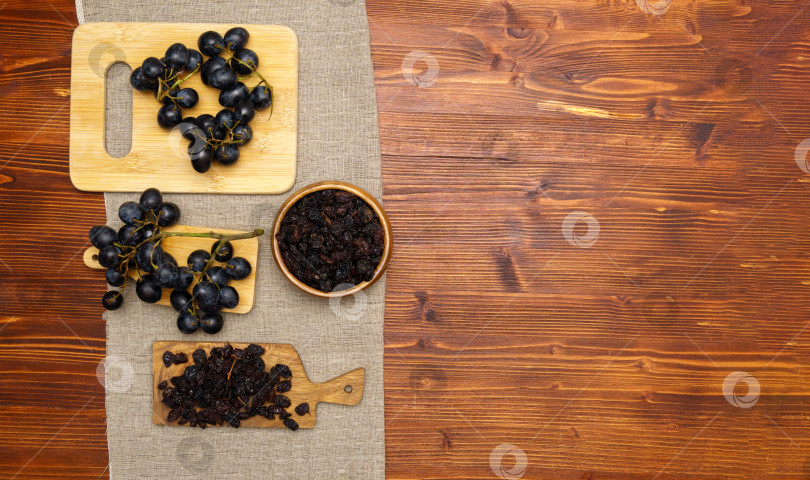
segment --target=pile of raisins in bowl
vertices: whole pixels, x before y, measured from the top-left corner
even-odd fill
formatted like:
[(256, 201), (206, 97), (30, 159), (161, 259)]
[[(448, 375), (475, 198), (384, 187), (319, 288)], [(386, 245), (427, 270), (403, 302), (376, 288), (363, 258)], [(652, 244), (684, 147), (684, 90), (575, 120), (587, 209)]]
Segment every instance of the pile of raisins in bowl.
[[(209, 425), (222, 425), (226, 423), (235, 428), (239, 428), (243, 420), (259, 415), (271, 420), (279, 418), (288, 429), (295, 431), (300, 427), (287, 410), (291, 405), (291, 401), (285, 394), (292, 389), (292, 372), (287, 365), (277, 364), (265, 372), (265, 364), (261, 357), (266, 351), (261, 345), (251, 344), (244, 349), (235, 348), (229, 344), (222, 347), (213, 347), (208, 355), (204, 349), (198, 349), (192, 353), (193, 364), (185, 368), (183, 373), (159, 384), (163, 403), (170, 408), (167, 418), (169, 422), (203, 428)], [(189, 358), (183, 353), (173, 353), (168, 351), (163, 354), (162, 359), (166, 367), (187, 363)], [(297, 416), (309, 414), (309, 403), (302, 403), (294, 408)]]
[(327, 189), (314, 192), (300, 199), (291, 207), (282, 220), (276, 237), (282, 258), (289, 272), (310, 287), (329, 293), (337, 287), (347, 284), (354, 285), (371, 280), (377, 267), (381, 260), (385, 245), (385, 232), (375, 211), (362, 199), (351, 192), (335, 189)]

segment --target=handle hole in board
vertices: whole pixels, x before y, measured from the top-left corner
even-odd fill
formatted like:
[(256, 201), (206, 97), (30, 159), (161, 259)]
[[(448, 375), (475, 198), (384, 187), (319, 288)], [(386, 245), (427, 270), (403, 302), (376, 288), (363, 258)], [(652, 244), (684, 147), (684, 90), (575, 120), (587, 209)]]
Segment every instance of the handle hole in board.
[(98, 256), (97, 254), (93, 254), (95, 255), (91, 255), (93, 256), (91, 257), (94, 262), (98, 262)]
[(122, 158), (130, 152), (132, 145), (133, 99), (133, 89), (129, 81), (132, 69), (129, 65), (123, 62), (115, 62), (107, 69), (105, 75), (105, 125), (104, 143), (105, 149), (112, 158)]
[(349, 394), (352, 393), (353, 389), (351, 385), (347, 385), (344, 387), (344, 391)]

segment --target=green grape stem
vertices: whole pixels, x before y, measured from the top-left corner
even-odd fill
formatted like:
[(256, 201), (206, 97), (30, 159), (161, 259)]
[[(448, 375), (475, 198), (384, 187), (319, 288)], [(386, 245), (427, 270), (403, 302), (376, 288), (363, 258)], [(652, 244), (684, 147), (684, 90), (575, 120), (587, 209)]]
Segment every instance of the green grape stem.
[(252, 74), (255, 74), (261, 81), (255, 86), (259, 86), (263, 83), (269, 85), (269, 82), (252, 66), (232, 56), (229, 60), (234, 60), (239, 63), (245, 66), (251, 70)]
[[(183, 78), (179, 78), (164, 92), (162, 88), (164, 84), (169, 86), (168, 80), (175, 77), (171, 76), (165, 82), (158, 77), (159, 85), (159, 92), (157, 99), (158, 103), (162, 103), (165, 98), (167, 97), (175, 101), (175, 97), (168, 96), (170, 91), (171, 91), (193, 76), (196, 72), (200, 70), (200, 66), (197, 66), (194, 70), (184, 77)], [(170, 73), (174, 71), (172, 69)]]

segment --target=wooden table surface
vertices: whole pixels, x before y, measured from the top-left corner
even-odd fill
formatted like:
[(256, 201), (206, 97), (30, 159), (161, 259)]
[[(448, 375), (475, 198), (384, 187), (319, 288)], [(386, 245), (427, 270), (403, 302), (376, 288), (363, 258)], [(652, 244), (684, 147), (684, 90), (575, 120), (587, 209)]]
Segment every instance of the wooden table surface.
[[(809, 141), (810, 5), (803, 0), (628, 1), (624, 0), (367, 0), (383, 150), (384, 199), (398, 243), (388, 274), (385, 328), (386, 473), (392, 479), (511, 478), (556, 479), (810, 478), (810, 410), (806, 366), (810, 360), (810, 280), (807, 152)], [(7, 1), (0, 10), (4, 48), (0, 53), (0, 139), (0, 478), (94, 478), (106, 476), (104, 391), (95, 374), (105, 351), (105, 328), (98, 299), (105, 288), (101, 277), (81, 264), (87, 228), (104, 220), (103, 196), (75, 191), (67, 175), (70, 38), (76, 23), (73, 1)]]

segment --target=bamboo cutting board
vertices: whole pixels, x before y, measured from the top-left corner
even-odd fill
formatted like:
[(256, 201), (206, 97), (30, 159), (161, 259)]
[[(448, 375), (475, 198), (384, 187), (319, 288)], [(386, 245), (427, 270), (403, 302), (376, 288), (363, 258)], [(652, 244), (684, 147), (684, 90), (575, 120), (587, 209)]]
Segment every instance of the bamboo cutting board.
[[(156, 120), (159, 107), (152, 92), (140, 92), (128, 87), (123, 94), (132, 95), (132, 148), (123, 158), (112, 158), (105, 149), (105, 79), (108, 68), (115, 63), (124, 62), (136, 69), (149, 56), (160, 58), (172, 43), (179, 42), (197, 50), (198, 35), (210, 29), (223, 34), (234, 25), (211, 24), (97, 23), (86, 23), (74, 31), (71, 69), (70, 178), (78, 190), (119, 192), (140, 191), (153, 186), (165, 192), (236, 193), (282, 193), (294, 184), (296, 169), (298, 94), (298, 41), (294, 32), (285, 26), (245, 25), (251, 35), (247, 46), (258, 54), (260, 61), (258, 71), (272, 84), (274, 105), (271, 118), (269, 109), (257, 112), (250, 125), (253, 130), (253, 141), (240, 149), (240, 159), (234, 166), (224, 166), (214, 163), (208, 172), (201, 174), (194, 171), (186, 154), (188, 143), (180, 134), (159, 127)], [(199, 72), (182, 85), (196, 89), (201, 100), (193, 109), (183, 109), (183, 116), (214, 115), (223, 108), (218, 103), (219, 91), (203, 85)], [(254, 76), (245, 84), (252, 88), (259, 81)]]
[[(345, 405), (356, 405), (362, 398), (364, 388), (365, 368), (359, 368), (322, 383), (311, 382), (307, 376), (298, 353), (291, 344), (262, 344), (266, 351), (262, 357), (268, 370), (275, 364), (280, 363), (288, 365), (292, 373), (292, 389), (285, 394), (291, 401), (291, 406), (286, 410), (293, 414), (292, 418), (298, 423), (300, 428), (313, 428), (316, 422), (317, 404), (323, 402)], [(193, 365), (192, 354), (196, 349), (201, 348), (208, 354), (211, 348), (226, 346), (223, 342), (163, 342), (153, 343), (153, 423), (157, 425), (176, 425), (176, 423), (168, 423), (166, 419), (170, 409), (161, 402), (162, 396), (157, 384), (165, 380), (170, 381), (172, 377), (181, 375), (187, 366)], [(241, 422), (242, 427), (263, 427), (286, 428), (280, 419), (269, 420), (261, 416), (255, 416)], [(168, 350), (175, 354), (182, 352), (188, 356), (189, 363), (165, 367), (161, 356)], [(309, 403), (310, 413), (299, 417), (293, 409), (302, 402)], [(245, 349), (250, 343), (229, 343), (235, 348)]]
[[(258, 259), (258, 237), (231, 241), (234, 248), (234, 256), (243, 257), (251, 263), (252, 269), (249, 276), (241, 280), (232, 280), (228, 283), (235, 288), (239, 294), (239, 304), (233, 309), (223, 309), (223, 312), (238, 313), (246, 313), (251, 310), (254, 302), (256, 277), (256, 270)], [(210, 252), (212, 246), (216, 239), (196, 237), (167, 237), (160, 242), (164, 250), (172, 255), (180, 266), (185, 266), (189, 254), (195, 250), (202, 249)], [(194, 233), (205, 232), (213, 232), (225, 234), (237, 234), (245, 232), (175, 225), (171, 227), (163, 227), (162, 229), (167, 232), (182, 231)], [(84, 261), (87, 266), (94, 269), (107, 270), (97, 262), (98, 249), (92, 246), (84, 252)], [(170, 297), (171, 289), (163, 289), (163, 294), (157, 305), (170, 305)], [(131, 269), (130, 274), (133, 278), (137, 278), (137, 273)], [(134, 297), (132, 301), (141, 301)], [(134, 289), (134, 285), (130, 288)]]

